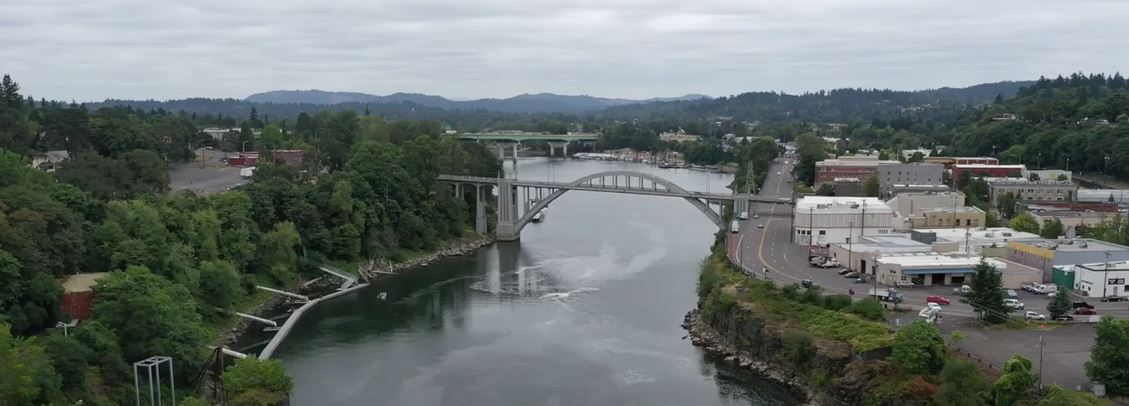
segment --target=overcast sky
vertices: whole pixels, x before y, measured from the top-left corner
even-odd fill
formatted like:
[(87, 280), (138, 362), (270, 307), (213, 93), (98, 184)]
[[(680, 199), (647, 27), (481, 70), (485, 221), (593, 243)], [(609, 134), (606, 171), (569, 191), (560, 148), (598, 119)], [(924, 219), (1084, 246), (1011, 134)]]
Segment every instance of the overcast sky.
[(257, 0), (0, 0), (0, 72), (11, 74), (26, 94), (60, 100), (101, 100), (106, 98), (161, 99), (192, 97), (242, 97), (255, 92), (280, 89), (322, 89), (373, 93), (418, 92), (457, 98), (500, 97), (539, 92), (637, 98), (701, 93), (718, 96), (757, 90), (801, 91), (840, 87), (874, 87), (906, 89), (970, 85), (989, 81), (1035, 79), (1040, 75), (1118, 71), (1129, 59), (1129, 1), (1023, 0), (805, 0), (775, 1), (737, 0)]

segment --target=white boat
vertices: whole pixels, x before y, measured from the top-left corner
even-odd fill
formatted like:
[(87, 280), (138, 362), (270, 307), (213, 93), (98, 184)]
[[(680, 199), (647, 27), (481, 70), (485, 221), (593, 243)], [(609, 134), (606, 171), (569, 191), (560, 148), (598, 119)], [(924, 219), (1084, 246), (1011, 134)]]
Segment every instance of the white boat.
[(531, 220), (532, 222), (537, 223), (542, 222), (545, 217), (547, 212), (547, 208), (542, 208), (540, 211), (535, 214), (534, 215)]

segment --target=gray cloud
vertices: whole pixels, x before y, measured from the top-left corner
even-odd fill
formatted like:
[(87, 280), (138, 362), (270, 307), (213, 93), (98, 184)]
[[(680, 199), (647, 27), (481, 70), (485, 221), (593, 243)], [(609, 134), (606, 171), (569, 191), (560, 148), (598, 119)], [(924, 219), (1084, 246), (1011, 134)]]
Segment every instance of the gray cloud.
[(398, 91), (421, 92), (459, 98), (498, 97), (541, 91), (614, 97), (648, 97), (700, 93), (724, 95), (753, 90), (801, 91), (850, 86), (913, 89), (1035, 77), (1076, 71), (1113, 72), (1126, 60), (1129, 2), (1089, 0), (955, 0), (931, 2), (884, 0), (804, 0), (782, 1), (726, 0), (381, 0), (375, 1), (241, 0), (173, 2), (146, 0), (0, 0), (0, 72), (11, 73), (28, 95), (59, 99), (238, 97), (265, 90), (318, 88), (385, 94)]

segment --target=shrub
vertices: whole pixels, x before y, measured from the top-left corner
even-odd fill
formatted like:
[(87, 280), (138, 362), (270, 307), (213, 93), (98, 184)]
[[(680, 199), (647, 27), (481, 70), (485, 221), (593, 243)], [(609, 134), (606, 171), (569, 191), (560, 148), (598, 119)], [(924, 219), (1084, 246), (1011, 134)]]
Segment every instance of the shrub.
[(796, 330), (789, 330), (782, 336), (783, 352), (784, 356), (796, 370), (802, 370), (811, 359), (814, 352), (810, 335), (802, 331)]
[(851, 305), (849, 312), (859, 315), (867, 319), (876, 321), (884, 319), (883, 308), (877, 299), (871, 298), (865, 298)]
[(892, 351), (892, 359), (908, 372), (915, 374), (931, 374), (936, 372), (944, 366), (945, 358), (945, 345), (939, 331), (934, 325), (919, 320), (903, 327), (895, 334)]
[(852, 304), (852, 300), (850, 296), (843, 294), (836, 294), (834, 295), (829, 295), (824, 297), (823, 307), (830, 310), (837, 311), (850, 307)]
[(281, 362), (274, 360), (261, 361), (255, 358), (245, 358), (239, 360), (231, 367), (226, 370), (222, 376), (223, 383), (229, 395), (233, 400), (240, 395), (254, 393), (250, 398), (260, 398), (259, 393), (274, 393), (283, 395), (283, 399), (289, 393), (293, 386), (293, 379), (286, 374)]
[(945, 364), (940, 374), (941, 384), (934, 398), (936, 404), (942, 406), (985, 406), (990, 405), (985, 395), (989, 390), (990, 386), (976, 366), (968, 362), (950, 358)]

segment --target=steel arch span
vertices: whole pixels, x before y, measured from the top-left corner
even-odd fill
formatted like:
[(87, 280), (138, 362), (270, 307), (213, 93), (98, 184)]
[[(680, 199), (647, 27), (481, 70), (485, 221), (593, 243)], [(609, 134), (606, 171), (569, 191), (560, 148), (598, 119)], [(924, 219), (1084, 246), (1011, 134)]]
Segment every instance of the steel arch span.
[[(704, 193), (691, 192), (664, 178), (646, 173), (630, 171), (606, 171), (585, 176), (567, 184), (559, 185), (549, 194), (532, 205), (520, 218), (514, 225), (514, 234), (519, 235), (521, 230), (532, 221), (534, 215), (570, 190), (590, 191), (665, 196), (682, 198), (699, 210), (719, 227), (724, 227), (721, 215), (710, 208), (710, 202), (728, 200)], [(610, 186), (606, 180), (609, 178), (615, 179)], [(618, 181), (621, 178), (626, 182), (621, 186)], [(515, 186), (522, 187), (521, 182), (515, 182)]]

